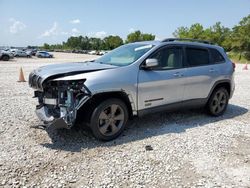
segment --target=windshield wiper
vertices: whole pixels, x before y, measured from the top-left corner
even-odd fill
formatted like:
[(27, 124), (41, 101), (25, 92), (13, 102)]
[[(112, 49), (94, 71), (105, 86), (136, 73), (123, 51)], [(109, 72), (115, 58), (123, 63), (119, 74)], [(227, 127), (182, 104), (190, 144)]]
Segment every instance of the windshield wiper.
[(100, 64), (104, 64), (108, 65), (117, 66), (117, 65), (109, 63), (105, 63), (101, 61), (89, 61), (91, 62), (95, 62)]

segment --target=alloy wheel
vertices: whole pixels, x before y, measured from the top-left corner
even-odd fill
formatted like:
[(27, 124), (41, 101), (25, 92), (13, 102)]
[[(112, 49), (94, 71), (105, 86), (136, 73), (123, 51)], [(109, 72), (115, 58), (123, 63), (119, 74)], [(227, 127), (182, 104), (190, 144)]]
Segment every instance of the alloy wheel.
[(106, 136), (110, 136), (115, 134), (120, 130), (123, 125), (125, 119), (125, 115), (124, 111), (121, 106), (120, 106), (116, 104), (112, 104), (108, 106), (108, 107), (101, 111), (101, 112), (98, 120), (99, 124), (98, 126), (100, 133)]
[(211, 106), (211, 110), (214, 114), (218, 114), (224, 110), (227, 104), (227, 97), (224, 91), (222, 90), (218, 90), (220, 91), (217, 91), (212, 100)]

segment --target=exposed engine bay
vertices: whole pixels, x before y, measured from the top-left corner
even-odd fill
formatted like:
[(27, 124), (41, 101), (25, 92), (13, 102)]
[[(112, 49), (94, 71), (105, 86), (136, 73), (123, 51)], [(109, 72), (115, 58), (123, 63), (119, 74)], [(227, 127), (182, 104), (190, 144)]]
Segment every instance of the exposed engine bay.
[[(44, 66), (37, 69), (31, 72), (29, 76), (29, 83), (30, 87), (34, 89), (34, 97), (37, 97), (39, 103), (36, 107), (36, 113), (39, 119), (43, 121), (47, 126), (52, 125), (57, 128), (69, 128), (73, 126), (76, 120), (77, 112), (86, 101), (91, 97), (91, 93), (84, 83), (85, 83), (86, 79), (84, 74), (91, 73), (104, 70), (116, 68), (116, 66), (97, 63), (91, 62), (80, 62), (78, 63), (56, 64)], [(75, 78), (64, 79), (65, 77), (75, 76), (78, 78), (74, 79)]]
[(58, 81), (52, 80), (45, 83), (47, 84), (43, 84), (43, 91), (38, 90), (34, 92), (36, 97), (38, 98), (39, 105), (36, 106), (36, 113), (39, 118), (46, 124), (53, 124), (54, 127), (61, 128), (69, 128), (73, 126), (75, 122), (78, 109), (91, 97), (91, 93), (88, 89), (83, 83), (87, 80), (85, 79), (81, 80), (71, 80), (67, 81), (61, 80)]

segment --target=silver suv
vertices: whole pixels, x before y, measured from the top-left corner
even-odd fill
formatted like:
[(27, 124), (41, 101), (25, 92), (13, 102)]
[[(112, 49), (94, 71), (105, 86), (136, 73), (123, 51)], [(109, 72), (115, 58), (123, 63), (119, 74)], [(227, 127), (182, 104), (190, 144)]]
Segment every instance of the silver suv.
[(35, 89), (35, 95), (38, 99), (39, 103), (36, 108), (36, 113), (40, 120), (44, 122), (46, 126), (53, 126), (57, 128), (71, 128), (77, 121), (81, 125), (89, 125), (95, 137), (101, 140), (110, 140), (116, 138), (123, 131), (129, 117), (136, 116), (141, 116), (150, 113), (162, 111), (166, 110), (181, 109), (185, 107), (205, 107), (211, 115), (216, 116), (223, 114), (227, 107), (228, 101), (232, 96), (235, 88), (234, 81), (234, 65), (227, 56), (223, 48), (209, 43), (205, 41), (196, 41), (189, 39), (166, 39), (162, 41), (150, 41), (133, 43), (124, 45), (95, 60), (89, 62), (85, 62), (64, 64), (56, 64), (42, 67), (30, 73), (29, 78), (29, 86)]

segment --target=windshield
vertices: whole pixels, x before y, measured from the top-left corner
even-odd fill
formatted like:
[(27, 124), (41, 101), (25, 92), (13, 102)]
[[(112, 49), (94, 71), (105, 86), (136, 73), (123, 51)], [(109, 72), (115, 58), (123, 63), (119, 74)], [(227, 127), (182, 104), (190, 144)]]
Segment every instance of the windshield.
[(128, 44), (117, 48), (110, 52), (104, 55), (95, 61), (95, 62), (104, 64), (108, 64), (118, 66), (125, 66), (130, 64), (136, 61), (153, 47), (153, 45), (143, 44)]

